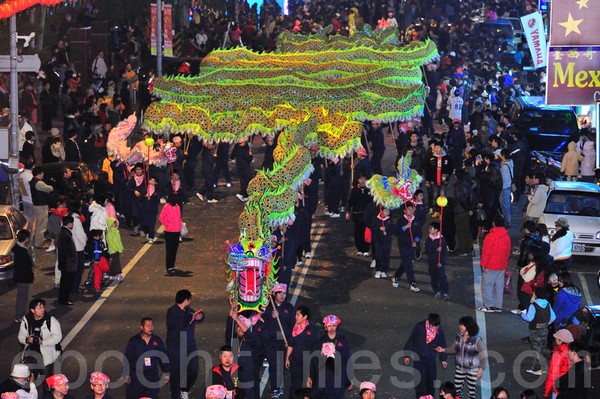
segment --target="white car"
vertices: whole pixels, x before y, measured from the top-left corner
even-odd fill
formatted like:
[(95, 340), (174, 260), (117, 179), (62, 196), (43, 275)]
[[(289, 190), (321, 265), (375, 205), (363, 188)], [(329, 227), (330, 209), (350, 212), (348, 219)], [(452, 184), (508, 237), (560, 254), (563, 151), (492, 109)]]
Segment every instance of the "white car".
[(573, 255), (588, 256), (600, 256), (600, 186), (592, 183), (560, 181), (554, 181), (551, 186), (543, 214), (539, 221), (547, 226), (550, 236), (555, 233), (554, 222), (562, 216), (568, 220), (570, 230), (574, 233)]

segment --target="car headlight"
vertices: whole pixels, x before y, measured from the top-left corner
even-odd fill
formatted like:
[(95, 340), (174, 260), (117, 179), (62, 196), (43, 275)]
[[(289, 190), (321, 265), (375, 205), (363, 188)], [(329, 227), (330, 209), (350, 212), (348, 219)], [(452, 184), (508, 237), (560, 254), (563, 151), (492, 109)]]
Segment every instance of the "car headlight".
[(0, 257), (0, 265), (4, 265), (9, 263), (13, 261), (14, 257), (13, 253), (12, 252), (8, 255), (4, 255)]
[(552, 228), (550, 229), (549, 230), (549, 236), (551, 237), (556, 233), (556, 229)]
[(596, 233), (595, 238), (600, 240), (600, 231)]

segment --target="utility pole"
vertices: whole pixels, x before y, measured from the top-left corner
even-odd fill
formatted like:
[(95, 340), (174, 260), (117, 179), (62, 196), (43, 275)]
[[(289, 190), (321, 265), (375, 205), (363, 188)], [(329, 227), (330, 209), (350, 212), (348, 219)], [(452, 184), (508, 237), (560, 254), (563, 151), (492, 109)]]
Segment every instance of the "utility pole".
[(163, 38), (162, 15), (162, 10), (163, 6), (162, 4), (162, 0), (156, 0), (156, 9), (157, 9), (156, 13), (157, 17), (156, 24), (156, 47), (157, 45), (156, 52), (157, 56), (156, 61), (156, 76), (162, 76), (162, 64), (163, 52), (162, 48)]
[[(18, 86), (17, 63), (17, 39), (16, 16), (14, 13), (10, 18), (10, 106), (10, 115), (9, 148), (10, 152), (9, 157), (9, 169), (15, 170), (18, 169), (19, 148), (18, 147)], [(15, 175), (11, 173), (11, 178), (13, 205), (18, 208), (20, 202), (18, 182)]]

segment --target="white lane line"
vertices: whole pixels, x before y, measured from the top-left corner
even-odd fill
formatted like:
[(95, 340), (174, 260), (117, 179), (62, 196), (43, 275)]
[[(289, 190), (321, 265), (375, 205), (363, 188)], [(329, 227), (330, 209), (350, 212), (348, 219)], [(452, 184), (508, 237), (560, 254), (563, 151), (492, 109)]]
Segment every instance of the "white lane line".
[(582, 289), (587, 305), (591, 305), (593, 304), (586, 278), (579, 271), (577, 274), (580, 280)]
[[(65, 348), (70, 344), (105, 302), (119, 284), (119, 281), (113, 281), (110, 285), (94, 303), (81, 319), (61, 342), (61, 346)], [(122, 271), (122, 275), (125, 277), (135, 265), (145, 254), (152, 246), (149, 244), (144, 244), (138, 252), (128, 263)], [(164, 226), (161, 225), (156, 232), (156, 237), (160, 236), (164, 230)]]
[[(312, 257), (304, 261), (301, 269), (297, 272), (294, 270), (293, 278), (297, 276), (297, 281), (294, 287), (294, 292), (290, 301), (290, 302), (294, 307), (302, 289), (302, 286), (305, 280), (306, 275), (309, 269), (317, 247), (322, 235), (326, 223), (319, 223), (317, 233), (311, 240), (312, 241), (311, 250)], [(269, 368), (264, 368), (260, 381), (260, 397), (262, 397), (267, 384), (269, 380)], [(316, 220), (311, 227), (311, 238), (312, 236), (312, 231), (317, 228)]]
[[(481, 269), (479, 264), (480, 260), (480, 252), (479, 243), (474, 243), (474, 251), (476, 255), (473, 259), (472, 265), (473, 269), (474, 281), (475, 306), (476, 320), (480, 330), (479, 334), (482, 340), (484, 350), (487, 354), (487, 333), (485, 312), (477, 311), (477, 308), (483, 306), (483, 303), (481, 289)], [(480, 382), (481, 398), (486, 398), (491, 397), (490, 370), (489, 362), (484, 370)]]
[[(295, 286), (293, 295), (290, 301), (291, 304), (295, 306), (297, 300), (300, 294), (307, 273), (310, 267), (313, 258), (311, 257), (303, 262), (303, 266), (299, 273), (297, 274), (298, 278)], [(311, 247), (311, 252), (313, 257), (317, 247), (322, 235), (326, 223), (319, 223), (317, 233), (311, 240), (313, 243)]]

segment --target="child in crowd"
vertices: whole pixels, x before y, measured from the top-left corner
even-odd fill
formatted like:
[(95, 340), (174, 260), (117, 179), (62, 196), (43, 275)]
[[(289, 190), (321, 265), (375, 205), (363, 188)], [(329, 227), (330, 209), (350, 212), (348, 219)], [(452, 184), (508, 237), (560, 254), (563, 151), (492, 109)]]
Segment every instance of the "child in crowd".
[(109, 263), (110, 255), (102, 239), (103, 235), (103, 231), (95, 229), (97, 230), (91, 230), (89, 234), (89, 238), (84, 251), (86, 258), (93, 264), (87, 279), (86, 285), (92, 285), (97, 295), (103, 291), (101, 285), (104, 274), (108, 272), (110, 268)]
[(432, 222), (429, 226), (429, 234), (425, 242), (425, 249), (427, 256), (428, 267), (431, 280), (431, 284), (432, 288), (435, 293), (435, 298), (447, 301), (449, 298), (447, 277), (445, 272), (448, 252), (447, 243), (440, 231), (440, 226), (439, 222)]

